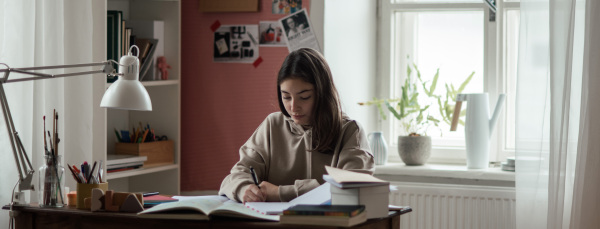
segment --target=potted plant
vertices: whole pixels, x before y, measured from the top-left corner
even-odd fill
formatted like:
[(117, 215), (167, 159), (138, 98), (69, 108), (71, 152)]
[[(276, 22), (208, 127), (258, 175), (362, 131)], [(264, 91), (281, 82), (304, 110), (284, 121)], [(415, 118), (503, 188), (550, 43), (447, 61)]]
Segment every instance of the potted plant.
[[(432, 125), (438, 128), (441, 121), (450, 124), (454, 110), (454, 103), (457, 94), (461, 93), (473, 77), (475, 72), (472, 72), (457, 89), (451, 84), (445, 84), (445, 92), (441, 95), (436, 93), (436, 89), (439, 76), (439, 67), (437, 70), (431, 82), (423, 80), (417, 65), (413, 63), (412, 66), (407, 65), (407, 76), (401, 87), (401, 96), (397, 98), (380, 99), (376, 98), (370, 101), (364, 102), (358, 104), (363, 106), (373, 105), (377, 106), (380, 115), (385, 121), (386, 117), (386, 109), (400, 122), (400, 126), (407, 135), (398, 136), (398, 152), (401, 158), (406, 165), (423, 165), (427, 160), (431, 153), (431, 137), (427, 135), (427, 131)], [(434, 103), (437, 103), (437, 112), (432, 109)], [(459, 113), (462, 118), (466, 115), (464, 110)], [(464, 125), (464, 123), (461, 119), (459, 124)], [(412, 75), (416, 72), (416, 78)], [(422, 93), (424, 96), (419, 97)]]

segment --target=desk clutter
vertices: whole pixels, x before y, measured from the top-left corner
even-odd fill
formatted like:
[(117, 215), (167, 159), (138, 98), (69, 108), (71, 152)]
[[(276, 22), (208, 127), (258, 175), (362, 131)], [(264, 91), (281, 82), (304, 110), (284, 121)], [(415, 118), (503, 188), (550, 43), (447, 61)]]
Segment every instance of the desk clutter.
[(144, 127), (140, 121), (138, 128), (133, 127), (130, 133), (129, 130), (125, 130), (117, 131), (117, 129), (114, 129), (117, 141), (120, 143), (140, 143), (169, 140), (166, 135), (159, 136), (156, 135), (154, 129), (150, 128), (150, 124), (146, 124)]
[(208, 220), (214, 217), (228, 217), (263, 220), (268, 221), (278, 221), (282, 224), (334, 226), (349, 227), (363, 223), (370, 219), (390, 217), (390, 211), (397, 211), (400, 215), (413, 210), (407, 206), (396, 206), (388, 205), (388, 199), (390, 189), (389, 182), (378, 179), (370, 175), (343, 170), (326, 166), (328, 174), (324, 175), (326, 182), (318, 187), (288, 202), (250, 202), (240, 203), (223, 196), (174, 196), (178, 201), (159, 204), (144, 210), (136, 215), (143, 218), (168, 219)]
[(90, 164), (86, 161), (85, 161), (78, 167), (75, 165), (70, 166), (67, 162), (67, 166), (71, 172), (72, 176), (77, 183), (92, 184), (98, 184), (102, 183), (104, 179), (104, 175), (103, 162), (102, 160), (98, 161), (94, 161), (93, 165), (90, 168)]
[(45, 157), (43, 166), (39, 170), (39, 185), (40, 189), (39, 193), (40, 207), (61, 207), (65, 204), (63, 192), (64, 185), (65, 183), (63, 178), (64, 170), (61, 164), (61, 159), (58, 153), (60, 140), (58, 130), (58, 113), (54, 109), (52, 118), (53, 128), (51, 134), (50, 130), (46, 130), (46, 116), (43, 116), (44, 130), (43, 129)]
[(115, 133), (118, 141), (115, 146), (115, 154), (108, 154), (108, 160), (107, 164), (109, 167), (107, 172), (109, 173), (145, 167), (145, 168), (159, 166), (174, 164), (174, 143), (172, 140), (168, 140), (167, 136), (157, 136), (148, 123), (144, 127), (140, 121), (138, 128), (133, 127), (131, 133), (127, 130), (121, 130), (120, 132), (115, 129)]
[(84, 194), (82, 193), (83, 189), (87, 189), (91, 187), (81, 187), (78, 184), (78, 189), (77, 208), (82, 209), (90, 210), (93, 212), (101, 211), (124, 212), (128, 212), (135, 213), (143, 211), (143, 205), (144, 201), (141, 193), (116, 192), (112, 190), (106, 190), (108, 184), (104, 187), (90, 188), (91, 196), (81, 197), (78, 196)]

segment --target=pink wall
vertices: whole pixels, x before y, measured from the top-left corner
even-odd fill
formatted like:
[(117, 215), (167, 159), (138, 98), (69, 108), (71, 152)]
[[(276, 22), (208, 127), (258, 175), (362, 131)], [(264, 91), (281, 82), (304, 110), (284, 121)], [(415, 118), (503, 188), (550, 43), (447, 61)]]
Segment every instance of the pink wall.
[[(181, 140), (181, 191), (210, 190), (217, 190), (222, 180), (239, 158), (238, 150), (270, 112), (279, 111), (276, 95), (276, 76), (280, 66), (288, 51), (286, 47), (260, 47), (259, 54), (263, 61), (256, 69), (252, 64), (228, 63), (214, 63), (212, 59), (213, 49), (213, 33), (210, 27), (217, 19), (222, 25), (231, 24), (256, 24), (260, 21), (275, 21), (282, 16), (271, 14), (271, 0), (262, 0), (259, 13), (203, 13), (199, 11), (199, 0), (182, 0), (182, 36), (181, 40), (182, 58), (182, 75), (181, 86), (182, 106), (181, 123), (182, 127)], [(309, 8), (309, 0), (303, 0), (303, 7)]]

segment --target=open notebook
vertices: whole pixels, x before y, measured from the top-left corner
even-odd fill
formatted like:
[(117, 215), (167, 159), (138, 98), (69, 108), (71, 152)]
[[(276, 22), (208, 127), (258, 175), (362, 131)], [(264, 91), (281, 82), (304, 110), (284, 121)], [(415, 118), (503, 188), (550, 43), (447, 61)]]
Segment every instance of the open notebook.
[(138, 213), (139, 217), (151, 218), (174, 219), (207, 220), (212, 216), (220, 216), (266, 220), (273, 221), (279, 221), (279, 214), (289, 207), (299, 204), (323, 204), (331, 201), (330, 185), (326, 183), (300, 196), (289, 202), (247, 202), (245, 205), (233, 200), (231, 200), (224, 196), (173, 196), (180, 201), (160, 204)]
[(262, 214), (271, 215), (277, 215), (282, 213), (286, 209), (293, 206), (300, 204), (310, 204), (317, 205), (326, 204), (330, 203), (331, 199), (330, 185), (328, 183), (324, 183), (318, 187), (294, 199), (289, 202), (246, 202), (245, 206), (253, 210)]
[(180, 197), (173, 197), (179, 199), (177, 202), (163, 203), (138, 213), (139, 217), (149, 218), (170, 219), (208, 220), (212, 216), (221, 216), (242, 218), (268, 220), (271, 221), (279, 221), (279, 215), (265, 215), (249, 209), (240, 203), (229, 199), (227, 197), (214, 195), (212, 196)]

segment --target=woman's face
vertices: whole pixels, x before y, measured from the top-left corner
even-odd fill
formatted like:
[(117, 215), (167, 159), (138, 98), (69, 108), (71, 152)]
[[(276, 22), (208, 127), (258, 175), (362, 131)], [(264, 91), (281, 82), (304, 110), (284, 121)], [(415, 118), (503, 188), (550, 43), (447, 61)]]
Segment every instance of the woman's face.
[(296, 26), (295, 23), (294, 19), (290, 18), (289, 17), (286, 21), (287, 24), (290, 29), (295, 29)]
[(312, 121), (312, 111), (314, 106), (315, 96), (314, 86), (310, 83), (304, 81), (298, 78), (290, 78), (283, 81), (280, 85), (281, 94), (283, 103), (286, 110), (289, 115), (290, 115), (294, 122), (300, 125), (311, 125)]

